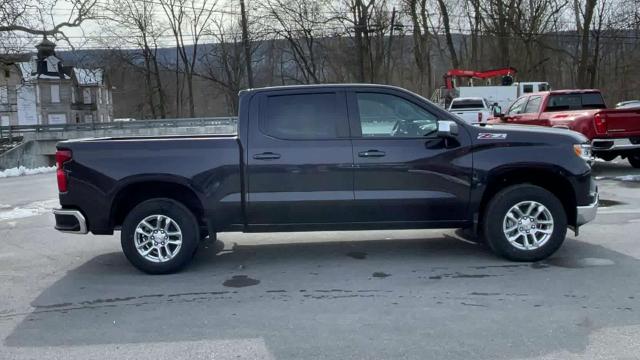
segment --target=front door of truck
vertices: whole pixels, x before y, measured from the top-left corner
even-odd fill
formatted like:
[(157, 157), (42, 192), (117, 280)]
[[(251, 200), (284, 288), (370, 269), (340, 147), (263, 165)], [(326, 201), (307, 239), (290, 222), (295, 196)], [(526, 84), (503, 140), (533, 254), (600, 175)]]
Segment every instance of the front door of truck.
[(348, 94), (351, 131), (353, 136), (355, 214), (359, 222), (413, 222), (456, 221), (466, 219), (472, 171), (472, 156), (470, 152), (470, 137), (462, 125), (457, 137), (446, 139), (436, 136), (437, 121), (452, 119), (449, 115), (420, 99), (400, 91), (388, 90), (381, 92), (356, 90)]
[(247, 220), (250, 225), (322, 224), (347, 222), (351, 221), (351, 208), (353, 204), (353, 161), (352, 148), (348, 127), (345, 92), (340, 89), (312, 89), (276, 90), (269, 92), (262, 92), (252, 99), (252, 106), (258, 105), (259, 109), (250, 113), (254, 116), (249, 123), (249, 145), (246, 157), (248, 166), (247, 203)]
[(509, 108), (503, 117), (503, 121), (509, 123), (514, 124), (518, 124), (522, 123), (522, 114), (526, 105), (528, 97), (524, 96), (517, 99)]

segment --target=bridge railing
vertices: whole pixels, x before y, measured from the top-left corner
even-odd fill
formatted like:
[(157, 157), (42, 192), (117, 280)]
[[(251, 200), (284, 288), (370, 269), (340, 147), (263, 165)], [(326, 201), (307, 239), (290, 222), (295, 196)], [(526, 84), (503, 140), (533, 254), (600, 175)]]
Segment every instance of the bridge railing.
[(217, 126), (236, 126), (237, 122), (237, 117), (210, 117), (206, 118), (183, 118), (165, 119), (143, 120), (124, 121), (81, 123), (56, 124), (46, 125), (18, 125), (4, 126), (0, 127), (0, 138), (12, 135), (13, 136), (23, 133), (65, 132), (72, 131), (87, 131), (117, 129), (135, 129), (158, 128), (194, 127)]

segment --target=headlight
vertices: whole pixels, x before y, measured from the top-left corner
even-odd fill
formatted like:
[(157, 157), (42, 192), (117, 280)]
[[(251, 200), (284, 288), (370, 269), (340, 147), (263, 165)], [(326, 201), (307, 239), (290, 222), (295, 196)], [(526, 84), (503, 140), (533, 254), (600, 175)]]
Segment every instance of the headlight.
[(574, 153), (578, 156), (586, 161), (586, 162), (591, 163), (593, 160), (591, 145), (587, 144), (575, 144), (574, 146), (573, 144)]

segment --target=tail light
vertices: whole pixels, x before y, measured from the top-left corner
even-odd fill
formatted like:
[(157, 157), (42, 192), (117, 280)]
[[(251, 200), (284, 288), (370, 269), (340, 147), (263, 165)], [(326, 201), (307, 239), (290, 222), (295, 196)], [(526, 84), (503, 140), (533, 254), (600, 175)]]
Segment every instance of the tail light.
[(68, 187), (67, 176), (63, 168), (64, 163), (69, 162), (72, 158), (72, 154), (70, 150), (57, 150), (55, 157), (57, 170), (56, 171), (58, 188), (61, 193), (67, 192)]
[(482, 112), (478, 112), (477, 117), (477, 122), (480, 123), (483, 121), (483, 114)]
[(606, 114), (602, 113), (596, 113), (594, 117), (594, 125), (596, 133), (597, 134), (606, 134), (607, 132), (607, 127)]

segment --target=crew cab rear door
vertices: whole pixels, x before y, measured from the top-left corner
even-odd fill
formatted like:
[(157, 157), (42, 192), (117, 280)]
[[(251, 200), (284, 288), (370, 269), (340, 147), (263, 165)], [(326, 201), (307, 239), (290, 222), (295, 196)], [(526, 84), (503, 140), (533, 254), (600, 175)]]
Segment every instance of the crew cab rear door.
[(353, 202), (353, 158), (348, 126), (345, 93), (339, 88), (301, 89), (277, 89), (256, 94), (251, 103), (252, 109), (249, 124), (247, 158), (247, 221), (250, 226), (260, 226), (341, 223), (350, 221)]
[(383, 223), (410, 223), (444, 221), (457, 221), (465, 219), (469, 199), (472, 169), (472, 157), (470, 151), (470, 138), (464, 127), (460, 125), (460, 132), (455, 138), (445, 140), (436, 136), (437, 121), (441, 119), (453, 119), (451, 115), (405, 92), (389, 89), (377, 91), (364, 88), (354, 88), (348, 93), (349, 115), (353, 143), (355, 210), (356, 221)]

